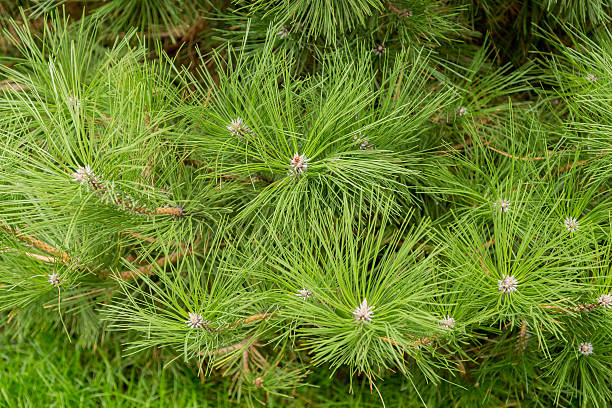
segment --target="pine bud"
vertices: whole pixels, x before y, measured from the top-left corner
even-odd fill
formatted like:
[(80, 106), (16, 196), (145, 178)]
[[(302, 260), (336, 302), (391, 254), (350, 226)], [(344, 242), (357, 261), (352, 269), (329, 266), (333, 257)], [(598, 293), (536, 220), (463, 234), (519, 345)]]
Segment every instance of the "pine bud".
[(254, 380), (254, 384), (257, 389), (260, 389), (263, 385), (264, 380), (260, 377), (258, 377)]
[(73, 174), (72, 172), (72, 180), (84, 185), (92, 183), (96, 185), (100, 183), (100, 181), (95, 174), (88, 165), (84, 167), (79, 166)]
[(312, 297), (313, 296), (311, 292), (310, 291), (306, 289), (302, 289), (297, 292), (296, 295), (297, 296), (303, 300), (306, 300)]
[(593, 347), (592, 343), (586, 342), (582, 342), (584, 343), (581, 343), (578, 349), (579, 352), (584, 355), (589, 355), (593, 353)]
[(375, 306), (368, 307), (367, 301), (368, 300), (364, 298), (362, 302), (353, 312), (353, 319), (358, 323), (368, 323), (372, 321), (373, 315), (373, 310)]
[(499, 199), (498, 201), (494, 203), (494, 206), (499, 208), (502, 213), (505, 213), (509, 211), (510, 209), (510, 204), (509, 200), (505, 199)]
[(564, 220), (564, 224), (567, 229), (570, 233), (573, 233), (579, 229), (579, 224), (577, 220), (573, 217), (568, 217)]
[(608, 293), (609, 294), (602, 294), (598, 299), (598, 304), (601, 306), (605, 308), (609, 308), (612, 307), (612, 294)]
[[(228, 126), (227, 127), (228, 130), (235, 135), (240, 136), (244, 136), (244, 135), (252, 133), (251, 129), (245, 125), (243, 119), (239, 117), (235, 118), (237, 119), (232, 120)], [(245, 140), (243, 139), (241, 138), (241, 140)]]
[(202, 315), (189, 312), (188, 315), (189, 315), (189, 319), (184, 323), (191, 328), (198, 328), (196, 329), (202, 328), (210, 324), (210, 322), (206, 320), (204, 320)]
[(281, 39), (283, 39), (287, 37), (290, 34), (288, 29), (284, 26), (282, 26), (279, 30), (277, 34)]
[(597, 75), (596, 75), (592, 73), (588, 73), (586, 76), (588, 80), (591, 80), (589, 81), (594, 82), (598, 80), (598, 79)]
[(373, 53), (378, 56), (382, 56), (385, 53), (386, 49), (383, 44), (379, 44), (375, 46), (373, 50)]
[(456, 322), (454, 318), (449, 316), (444, 316), (443, 319), (440, 320), (439, 325), (444, 328), (446, 329), (450, 329), (454, 328)]
[(498, 285), (499, 291), (503, 293), (504, 294), (517, 291), (518, 280), (514, 276), (508, 275), (503, 275), (501, 280), (498, 280)]
[(463, 106), (459, 108), (458, 113), (457, 111), (458, 116), (464, 116), (467, 112), (467, 107)]
[(362, 150), (371, 150), (375, 149), (370, 145), (368, 139), (355, 136), (354, 135), (353, 139), (358, 145), (359, 143), (359, 149)]
[(48, 282), (54, 286), (57, 287), (59, 287), (61, 283), (59, 276), (59, 274), (49, 274), (48, 277)]
[(291, 168), (288, 172), (288, 175), (299, 175), (307, 170), (308, 164), (309, 159), (306, 158), (304, 154), (299, 156), (296, 152), (289, 164)]

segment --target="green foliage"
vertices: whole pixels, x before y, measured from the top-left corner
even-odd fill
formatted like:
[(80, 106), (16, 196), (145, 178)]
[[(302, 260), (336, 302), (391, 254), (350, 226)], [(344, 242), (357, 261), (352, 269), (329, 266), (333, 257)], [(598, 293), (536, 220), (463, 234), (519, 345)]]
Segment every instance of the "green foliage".
[(0, 312), (1, 336), (0, 398), (5, 406), (373, 406), (440, 407), (445, 406), (606, 407), (610, 400), (612, 292), (612, 124), (609, 7), (605, 2), (391, 1), (111, 1), (105, 2), (24, 1), (0, 3), (1, 10), (14, 16), (2, 21), (0, 72)]

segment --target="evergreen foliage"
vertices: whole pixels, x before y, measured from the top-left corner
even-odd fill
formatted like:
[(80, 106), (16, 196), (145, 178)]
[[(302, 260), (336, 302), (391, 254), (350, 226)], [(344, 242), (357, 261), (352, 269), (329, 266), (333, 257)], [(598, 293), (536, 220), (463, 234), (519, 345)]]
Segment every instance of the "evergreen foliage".
[(142, 0), (81, 1), (0, 0), (0, 281), (0, 401), (7, 406), (204, 406), (607, 407), (612, 400), (612, 38), (609, 28), (611, 6), (603, 0), (538, 2), (383, 0), (208, 1)]

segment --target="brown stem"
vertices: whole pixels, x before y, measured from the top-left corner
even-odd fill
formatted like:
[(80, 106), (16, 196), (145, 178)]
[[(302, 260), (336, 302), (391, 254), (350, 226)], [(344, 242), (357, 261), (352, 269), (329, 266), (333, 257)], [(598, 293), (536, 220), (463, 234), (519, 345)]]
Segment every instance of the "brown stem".
[[(433, 339), (427, 338), (417, 338), (413, 336), (409, 336), (415, 338), (415, 339), (412, 344), (408, 345), (415, 348), (419, 348), (420, 346), (427, 345), (431, 344), (432, 340)], [(394, 339), (392, 338), (385, 337), (381, 337), (381, 340), (395, 346), (401, 347), (402, 345)]]
[(250, 338), (247, 338), (233, 345), (229, 346), (216, 350), (215, 354), (224, 354), (231, 351), (241, 348), (249, 339)]
[[(586, 164), (589, 163), (590, 159), (585, 159), (587, 160), (582, 160), (572, 163), (566, 164), (568, 165), (563, 166), (557, 170), (551, 170), (551, 174), (559, 174), (565, 171), (569, 170), (574, 167), (578, 167)], [(607, 150), (603, 150), (594, 154), (596, 155), (594, 156), (600, 156), (605, 154), (609, 151)]]
[(556, 310), (560, 312), (569, 314), (573, 312), (590, 312), (601, 303), (589, 303), (587, 304), (583, 304), (572, 307), (568, 307), (556, 305), (546, 304), (540, 304), (543, 308)]
[(11, 90), (16, 92), (23, 91), (29, 89), (27, 85), (8, 82), (7, 81), (3, 81), (1, 82), (0, 83), (0, 91), (5, 90)]
[(525, 349), (528, 333), (528, 324), (526, 320), (523, 320), (522, 323), (521, 328), (519, 332), (519, 337), (517, 347), (517, 351), (521, 351)]
[(152, 213), (155, 215), (169, 215), (177, 218), (180, 217), (184, 216), (184, 211), (182, 207), (176, 207), (164, 206), (166, 207), (162, 207), (155, 209)]
[(408, 17), (412, 16), (412, 12), (405, 10), (401, 10), (388, 1), (385, 1), (386, 5), (388, 6), (390, 10), (402, 17)]
[(31, 258), (44, 262), (49, 263), (55, 263), (59, 260), (55, 257), (47, 256), (27, 252), (24, 254)]
[[(6, 230), (18, 239), (33, 247), (37, 248), (53, 256), (57, 259), (61, 259), (62, 262), (66, 264), (70, 262), (70, 257), (66, 252), (59, 250), (52, 246), (42, 241), (22, 233), (17, 228), (13, 228), (6, 226), (1, 227)], [(46, 259), (46, 257), (40, 257), (40, 260)], [(34, 256), (37, 258), (40, 256)], [(31, 254), (30, 256), (35, 254)]]
[[(193, 250), (192, 245), (181, 244), (181, 247), (177, 250), (166, 256), (163, 256), (157, 259), (154, 263), (138, 267), (137, 271), (129, 270), (121, 272), (120, 276), (122, 279), (127, 280), (146, 275), (152, 275), (156, 267), (162, 268), (170, 264), (174, 264), (186, 256), (190, 255)], [(199, 238), (194, 241), (194, 246), (198, 243), (200, 239)]]
[(532, 158), (523, 157), (515, 156), (503, 151), (497, 149), (491, 146), (489, 142), (485, 141), (483, 141), (485, 146), (489, 149), (507, 157), (509, 157), (513, 159), (524, 161), (535, 161), (547, 159), (548, 155), (555, 153), (551, 151), (547, 151), (547, 156), (532, 157)]
[(248, 363), (249, 363), (248, 349), (245, 349), (242, 354), (242, 359), (244, 373), (249, 371), (249, 367)]
[(169, 215), (176, 218), (184, 216), (184, 209), (180, 206), (174, 207), (166, 206), (153, 209), (148, 208), (144, 206), (138, 207), (135, 206), (121, 197), (121, 195), (109, 189), (106, 181), (95, 178), (96, 179), (88, 179), (87, 184), (96, 192), (103, 196), (105, 195), (113, 197), (113, 204), (124, 207), (125, 209), (133, 211), (140, 214), (155, 215)]
[[(265, 358), (265, 357), (256, 349), (255, 344), (250, 347), (250, 350), (255, 356), (265, 367), (269, 367), (270, 365), (268, 361)], [(263, 367), (259, 367), (262, 368), (263, 370)]]
[(457, 367), (462, 378), (474, 384), (474, 381), (472, 377), (468, 374), (464, 363), (459, 359), (455, 357), (456, 358), (454, 358), (457, 363)]

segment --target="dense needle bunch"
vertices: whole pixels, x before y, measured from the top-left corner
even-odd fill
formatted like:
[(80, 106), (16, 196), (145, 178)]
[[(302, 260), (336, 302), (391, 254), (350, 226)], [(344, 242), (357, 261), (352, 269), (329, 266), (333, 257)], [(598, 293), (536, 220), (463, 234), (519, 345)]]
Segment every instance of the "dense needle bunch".
[(103, 2), (0, 1), (0, 199), (0, 405), (144, 406), (447, 407), (607, 407), (612, 399), (612, 142), (611, 7), (605, 0), (512, 2), (452, 0), (252, 0), (111, 0)]

